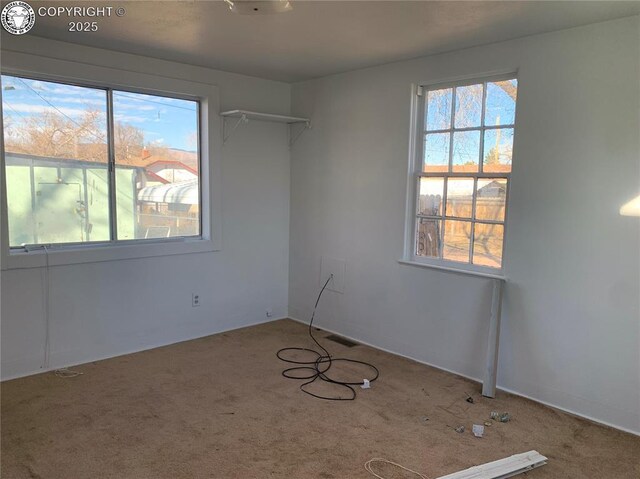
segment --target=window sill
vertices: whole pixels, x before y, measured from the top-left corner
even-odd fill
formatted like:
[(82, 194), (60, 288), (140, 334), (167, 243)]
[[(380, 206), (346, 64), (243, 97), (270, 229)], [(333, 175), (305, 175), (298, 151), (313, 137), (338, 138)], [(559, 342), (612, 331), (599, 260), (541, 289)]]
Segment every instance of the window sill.
[(429, 268), (453, 273), (501, 280), (506, 282), (507, 278), (503, 274), (478, 271), (464, 269), (451, 266), (439, 265), (403, 259), (399, 259), (398, 263), (416, 267)]
[[(112, 261), (183, 254), (213, 252), (219, 250), (210, 239), (199, 239), (195, 238), (164, 242), (137, 242), (133, 244), (103, 245), (80, 246), (76, 247), (52, 246), (48, 249), (48, 265), (55, 266)], [(47, 263), (47, 254), (42, 248), (28, 252), (24, 251), (9, 252), (3, 259), (2, 270), (21, 269), (45, 267)]]

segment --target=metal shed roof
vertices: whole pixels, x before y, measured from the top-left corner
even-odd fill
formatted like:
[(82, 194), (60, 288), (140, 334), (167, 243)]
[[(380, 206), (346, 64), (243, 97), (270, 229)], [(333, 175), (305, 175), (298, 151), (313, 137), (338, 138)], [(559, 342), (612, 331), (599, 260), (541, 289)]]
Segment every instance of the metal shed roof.
[(194, 205), (199, 204), (199, 190), (198, 179), (194, 179), (187, 181), (162, 185), (148, 186), (140, 190), (138, 194), (138, 200), (146, 202), (167, 203), (172, 203)]

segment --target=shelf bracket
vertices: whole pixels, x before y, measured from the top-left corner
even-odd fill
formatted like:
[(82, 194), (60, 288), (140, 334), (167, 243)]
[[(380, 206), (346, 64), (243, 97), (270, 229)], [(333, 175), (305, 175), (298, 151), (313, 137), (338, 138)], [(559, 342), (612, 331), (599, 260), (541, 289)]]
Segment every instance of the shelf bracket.
[(307, 130), (311, 128), (311, 122), (309, 121), (305, 121), (304, 124), (303, 128), (299, 131), (296, 136), (292, 138), (293, 126), (295, 123), (291, 123), (290, 126), (290, 135), (289, 148), (291, 148), (302, 134)]
[(227, 118), (224, 118), (223, 123), (223, 143), (224, 145), (241, 123), (248, 124), (249, 120), (246, 115), (247, 114), (242, 114), (238, 120), (235, 123), (231, 129), (227, 133)]

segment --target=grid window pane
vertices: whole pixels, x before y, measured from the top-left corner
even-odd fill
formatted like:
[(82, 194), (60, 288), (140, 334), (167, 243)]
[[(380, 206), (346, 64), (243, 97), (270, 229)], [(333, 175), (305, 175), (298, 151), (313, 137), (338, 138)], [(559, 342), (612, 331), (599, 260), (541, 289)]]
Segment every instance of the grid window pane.
[(416, 256), (435, 258), (489, 268), (501, 268), (506, 216), (506, 200), (513, 156), (513, 142), (518, 83), (516, 79), (488, 81), (427, 91), (423, 129), (424, 143), (422, 162), (419, 166), (415, 212), (419, 216), (416, 220)]
[(471, 222), (467, 221), (450, 220), (448, 218), (445, 222), (445, 226), (443, 248), (443, 258), (452, 261), (468, 263), (470, 254)]
[(477, 182), (475, 218), (481, 220), (504, 221), (505, 217), (505, 210), (507, 186), (507, 180), (503, 178), (490, 179), (484, 178), (480, 178)]
[(446, 216), (450, 217), (465, 218), (470, 218), (472, 217), (474, 178), (449, 178), (447, 184)]
[(447, 89), (429, 91), (427, 95), (426, 116), (425, 122), (427, 131), (450, 129), (451, 125), (451, 115), (452, 93), (452, 88)]
[(506, 173), (511, 172), (512, 157), (513, 151), (513, 138), (514, 132), (513, 128), (499, 128), (497, 129), (490, 129), (485, 131), (484, 142), (483, 171), (491, 173)]
[(116, 194), (118, 229), (118, 240), (190, 236), (200, 235), (198, 129), (198, 103), (194, 101), (162, 97), (127, 92), (113, 91), (115, 149), (116, 159)]
[(109, 240), (109, 201), (106, 94), (104, 90), (2, 75), (2, 89), (5, 163), (10, 247), (27, 244), (76, 243)]
[(513, 79), (496, 82), (489, 82), (487, 85), (486, 104), (485, 119), (485, 125), (489, 126), (510, 125), (514, 124), (515, 120), (515, 113), (517, 94), (517, 80)]
[(456, 88), (455, 123), (455, 128), (480, 127), (481, 123), (482, 110), (483, 90), (483, 84), (476, 84), (474, 85), (464, 86)]
[(480, 145), (480, 130), (475, 131), (469, 131), (455, 132), (453, 138), (453, 151), (452, 168), (453, 172), (477, 172), (479, 169)]
[(498, 224), (475, 223), (474, 228), (474, 239), (473, 264), (492, 267), (496, 268), (500, 268), (502, 263), (503, 239), (504, 235), (504, 225)]
[(442, 220), (419, 218), (417, 223), (416, 250), (417, 256), (437, 258), (441, 256), (441, 230)]
[(437, 133), (435, 134), (425, 134), (424, 151), (424, 172), (448, 172), (450, 144), (450, 133)]
[(443, 207), (444, 178), (427, 178), (423, 177), (419, 179), (418, 214), (428, 216), (441, 216)]

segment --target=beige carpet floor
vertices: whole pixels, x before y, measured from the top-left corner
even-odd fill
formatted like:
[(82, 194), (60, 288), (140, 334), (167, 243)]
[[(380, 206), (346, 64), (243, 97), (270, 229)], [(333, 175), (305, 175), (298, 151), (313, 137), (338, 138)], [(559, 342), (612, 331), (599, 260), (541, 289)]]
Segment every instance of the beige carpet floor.
[[(333, 342), (325, 342), (334, 355), (346, 355), (376, 363), (382, 374), (370, 390), (359, 390), (355, 402), (321, 401), (300, 393), (297, 382), (281, 377), (284, 365), (275, 356), (276, 349), (292, 345), (310, 346), (304, 325), (288, 320), (283, 320), (72, 368), (84, 374), (71, 379), (47, 373), (1, 383), (1, 470), (3, 479), (34, 478), (50, 479), (121, 478), (125, 479), (200, 478), (369, 478), (362, 465), (370, 458), (383, 457), (410, 467), (432, 478), (535, 448), (549, 458), (549, 464), (526, 474), (529, 479), (558, 478), (640, 478), (640, 437), (603, 427), (525, 399), (501, 393), (493, 400), (480, 397), (478, 383), (364, 346), (349, 348)], [(509, 411), (513, 420), (488, 426), (484, 438), (475, 438), (470, 431), (472, 423), (486, 422), (492, 410)], [(378, 469), (387, 478), (409, 478), (386, 466)], [(464, 424), (468, 430), (461, 435), (452, 428)], [(475, 397), (473, 405), (465, 401), (468, 392)], [(346, 375), (349, 368), (342, 366), (335, 371)]]

